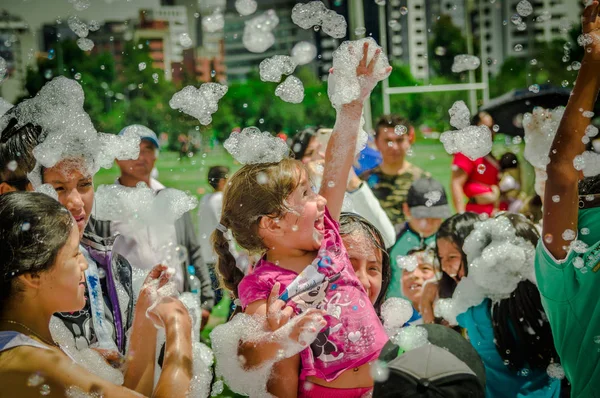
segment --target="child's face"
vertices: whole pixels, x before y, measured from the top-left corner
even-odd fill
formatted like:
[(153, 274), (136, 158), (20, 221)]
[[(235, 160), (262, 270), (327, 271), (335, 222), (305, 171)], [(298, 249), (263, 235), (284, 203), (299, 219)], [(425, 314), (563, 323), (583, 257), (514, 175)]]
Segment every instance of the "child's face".
[(381, 250), (376, 247), (368, 236), (365, 236), (366, 231), (356, 231), (342, 237), (344, 245), (347, 251), (355, 273), (365, 290), (372, 304), (374, 304), (379, 296), (382, 288), (382, 255)]
[(402, 283), (402, 292), (404, 296), (410, 300), (415, 308), (419, 308), (424, 283), (428, 280), (435, 278), (435, 270), (433, 265), (422, 256), (417, 255), (418, 265), (413, 272), (410, 272), (405, 269), (402, 270), (401, 285)]
[(453, 278), (456, 281), (460, 281), (464, 275), (464, 267), (461, 267), (462, 261), (462, 254), (458, 247), (451, 241), (445, 238), (441, 238), (436, 241), (439, 259), (443, 271)]
[(325, 207), (327, 202), (324, 197), (313, 192), (306, 171), (302, 170), (300, 177), (300, 184), (292, 194), (287, 198), (287, 205), (292, 209), (284, 215), (280, 220), (280, 226), (285, 233), (283, 245), (289, 245), (294, 249), (308, 251), (315, 251), (320, 249), (321, 243), (325, 232), (324, 221)]

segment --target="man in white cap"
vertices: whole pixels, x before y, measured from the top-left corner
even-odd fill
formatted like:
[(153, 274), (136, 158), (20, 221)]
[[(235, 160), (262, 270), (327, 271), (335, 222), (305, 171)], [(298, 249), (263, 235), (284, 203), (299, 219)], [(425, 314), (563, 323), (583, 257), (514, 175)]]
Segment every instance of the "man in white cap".
[[(200, 294), (203, 323), (207, 320), (214, 303), (214, 294), (208, 269), (202, 258), (201, 249), (195, 231), (190, 213), (186, 213), (172, 226), (166, 226), (160, 230), (162, 236), (171, 235), (172, 241), (186, 248), (188, 257), (182, 269), (177, 269), (174, 279), (178, 286), (180, 291), (189, 291), (190, 287), (188, 282), (186, 265), (193, 265), (196, 275), (201, 284)], [(122, 173), (114, 183), (128, 187), (136, 187), (138, 183), (142, 182), (157, 192), (166, 187), (151, 177), (151, 176), (159, 151), (159, 142), (156, 134), (146, 126), (138, 125), (130, 125), (121, 130), (120, 135), (136, 135), (141, 137), (139, 158), (134, 160), (116, 161)], [(155, 266), (156, 258), (152, 244), (157, 239), (149, 228), (143, 231), (124, 222), (113, 221), (109, 223), (98, 222), (94, 225), (95, 233), (101, 236), (110, 236), (118, 231), (124, 238), (122, 247), (118, 248), (120, 253), (127, 256), (133, 266), (143, 269), (150, 269)]]

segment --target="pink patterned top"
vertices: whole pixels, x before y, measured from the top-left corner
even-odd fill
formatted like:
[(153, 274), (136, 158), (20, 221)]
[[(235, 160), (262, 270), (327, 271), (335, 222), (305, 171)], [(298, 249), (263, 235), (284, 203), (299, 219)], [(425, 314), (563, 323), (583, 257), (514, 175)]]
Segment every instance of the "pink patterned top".
[[(325, 220), (325, 232), (317, 260), (319, 264), (318, 271), (325, 275), (325, 279), (310, 291), (291, 298), (287, 304), (294, 308), (295, 313), (299, 314), (311, 308), (317, 308), (326, 311), (327, 326), (317, 337), (310, 347), (300, 352), (302, 365), (300, 379), (304, 380), (308, 376), (315, 376), (330, 382), (346, 370), (358, 367), (376, 359), (388, 338), (379, 319), (374, 310), (364, 289), (355, 274), (351, 263), (339, 233), (339, 226), (326, 209)], [(246, 276), (238, 286), (238, 295), (244, 309), (252, 302), (267, 299), (274, 284), (280, 281), (282, 294), (287, 286), (299, 275), (295, 271), (288, 270), (262, 259), (256, 265), (252, 273)]]

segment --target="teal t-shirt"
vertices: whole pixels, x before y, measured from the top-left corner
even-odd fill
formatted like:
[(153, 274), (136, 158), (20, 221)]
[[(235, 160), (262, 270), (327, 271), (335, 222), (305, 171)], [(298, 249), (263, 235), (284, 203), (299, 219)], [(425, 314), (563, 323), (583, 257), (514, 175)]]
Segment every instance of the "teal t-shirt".
[(435, 244), (436, 234), (422, 238), (418, 233), (413, 231), (406, 222), (398, 235), (399, 237), (390, 251), (391, 279), (386, 296), (387, 298), (394, 297), (406, 298), (402, 293), (401, 279), (402, 277), (402, 269), (398, 265), (396, 259), (399, 256), (405, 256), (411, 250), (419, 247), (423, 245), (431, 245)]
[(572, 384), (572, 397), (600, 397), (600, 300), (598, 294), (600, 290), (600, 241), (592, 242), (590, 238), (594, 238), (594, 232), (600, 229), (600, 209), (587, 209), (579, 212), (579, 239), (590, 245), (586, 252), (579, 254), (571, 250), (564, 260), (556, 261), (543, 245), (542, 239), (538, 245), (535, 261), (537, 283), (542, 297), (542, 302), (552, 328), (554, 343), (567, 377)]
[(517, 371), (513, 370), (506, 365), (497, 350), (494, 340), (494, 334), (490, 310), (490, 302), (487, 298), (480, 304), (457, 316), (458, 324), (467, 331), (470, 341), (484, 363), (486, 375), (486, 398), (524, 397), (549, 398), (560, 397), (561, 380), (550, 378), (544, 369), (524, 369)]

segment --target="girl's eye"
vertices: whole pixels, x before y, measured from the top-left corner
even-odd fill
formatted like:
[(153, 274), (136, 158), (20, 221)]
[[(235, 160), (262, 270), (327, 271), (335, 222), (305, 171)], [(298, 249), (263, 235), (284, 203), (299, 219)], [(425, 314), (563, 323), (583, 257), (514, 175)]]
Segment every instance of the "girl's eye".
[(64, 191), (64, 188), (62, 187), (55, 187), (55, 191), (58, 192)]

